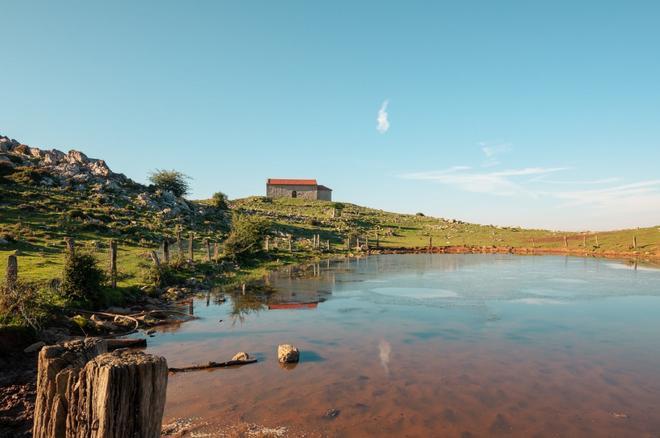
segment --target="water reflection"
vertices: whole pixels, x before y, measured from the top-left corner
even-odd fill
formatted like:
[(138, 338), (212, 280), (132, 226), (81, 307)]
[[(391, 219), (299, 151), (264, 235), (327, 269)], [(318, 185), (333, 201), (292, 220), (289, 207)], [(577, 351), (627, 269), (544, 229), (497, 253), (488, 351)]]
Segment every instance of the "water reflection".
[[(213, 425), (242, 421), (290, 428), (291, 436), (487, 436), (498, 433), (520, 436), (650, 436), (660, 428), (660, 414), (647, 407), (660, 405), (660, 344), (656, 341), (660, 328), (660, 271), (606, 260), (554, 257), (524, 257), (508, 255), (423, 255), (383, 256), (316, 264), (283, 270), (264, 279), (264, 287), (244, 294), (215, 291), (200, 298), (194, 311), (200, 319), (181, 325), (176, 331), (150, 339), (149, 350), (164, 355), (172, 366), (225, 360), (240, 350), (259, 358), (259, 363), (236, 370), (172, 376), (168, 388), (166, 416), (170, 418), (194, 415)], [(277, 344), (292, 343), (301, 350), (301, 363), (282, 366), (277, 361)], [(326, 412), (342, 412), (328, 421)], [(217, 324), (222, 319), (232, 320), (232, 324)]]

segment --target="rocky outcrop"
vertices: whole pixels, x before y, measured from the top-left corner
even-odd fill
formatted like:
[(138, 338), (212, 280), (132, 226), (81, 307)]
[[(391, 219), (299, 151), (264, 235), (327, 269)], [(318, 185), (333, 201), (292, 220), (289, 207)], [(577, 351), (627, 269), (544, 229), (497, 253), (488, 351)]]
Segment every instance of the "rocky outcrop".
[(54, 149), (50, 150), (43, 150), (39, 148), (27, 146), (7, 137), (0, 136), (0, 164), (14, 168), (19, 167), (38, 168), (49, 176), (43, 179), (42, 184), (47, 185), (74, 186), (82, 184), (105, 184), (109, 182), (120, 185), (132, 182), (123, 175), (112, 172), (104, 160), (90, 158), (80, 151), (71, 150), (67, 153)]
[(0, 175), (15, 172), (28, 171), (38, 173), (38, 177), (33, 179), (34, 183), (48, 187), (58, 187), (91, 192), (105, 203), (114, 204), (119, 201), (130, 202), (139, 207), (153, 212), (163, 219), (169, 219), (203, 213), (204, 206), (191, 203), (169, 191), (157, 190), (135, 182), (122, 174), (113, 172), (104, 160), (89, 157), (81, 151), (71, 150), (66, 153), (56, 149), (47, 150), (28, 146), (10, 138), (0, 135)]

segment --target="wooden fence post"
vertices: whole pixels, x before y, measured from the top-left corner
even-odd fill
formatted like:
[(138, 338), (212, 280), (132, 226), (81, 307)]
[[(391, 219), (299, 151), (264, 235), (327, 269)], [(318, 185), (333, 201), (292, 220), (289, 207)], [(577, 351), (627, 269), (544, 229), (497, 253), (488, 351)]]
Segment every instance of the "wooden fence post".
[(429, 246), (429, 252), (432, 249), (433, 245), (432, 241), (432, 237), (433, 236), (429, 235), (429, 243), (428, 248)]
[(633, 249), (636, 249), (637, 247), (637, 241), (636, 236), (633, 236), (632, 243)]
[(369, 249), (369, 243), (368, 234), (365, 238), (365, 247), (368, 252)]
[(288, 248), (289, 252), (292, 252), (292, 237), (290, 234), (288, 237)]
[(214, 260), (217, 264), (219, 257), (219, 246), (218, 242), (214, 242), (214, 247), (213, 251), (214, 255), (213, 254)]
[(183, 253), (184, 253), (182, 240), (181, 231), (180, 227), (177, 227), (176, 231), (176, 235), (178, 251), (178, 255), (179, 259), (183, 259)]
[(265, 236), (265, 251), (268, 252), (270, 251), (270, 247), (269, 236), (267, 236), (269, 235)]
[(346, 239), (346, 250), (349, 251), (350, 251), (350, 236), (347, 236)]
[(194, 261), (194, 251), (193, 244), (194, 246), (193, 237), (193, 233), (191, 232), (189, 233), (188, 250), (188, 258), (191, 263)]
[(13, 289), (17, 283), (18, 277), (18, 263), (16, 255), (13, 254), (8, 256), (7, 262), (6, 275), (6, 284), (9, 289)]
[(75, 256), (75, 242), (73, 238), (71, 237), (65, 237), (64, 240), (66, 244), (68, 254), (72, 257)]
[(111, 240), (109, 245), (110, 251), (110, 273), (111, 287), (116, 289), (117, 285), (117, 268), (116, 264), (117, 260), (117, 243), (115, 240)]
[(535, 249), (535, 242), (534, 238), (531, 239), (532, 249)]
[(597, 234), (595, 235), (596, 247), (599, 247), (598, 235)]
[(155, 265), (157, 269), (160, 269), (160, 261), (156, 252), (157, 251), (152, 250), (150, 253), (151, 258)]
[(586, 235), (583, 235), (583, 245), (586, 249), (587, 244), (586, 239)]
[(376, 232), (376, 249), (379, 249), (380, 247), (379, 236), (379, 232)]
[(207, 262), (211, 262), (211, 256), (210, 241), (207, 237), (206, 239), (205, 237), (204, 242), (206, 249), (206, 260)]
[(568, 247), (567, 236), (563, 236), (564, 246), (566, 248)]
[(331, 247), (330, 246), (330, 240), (328, 240), (330, 239), (326, 240), (326, 250), (329, 251), (330, 251)]
[(170, 260), (169, 249), (169, 242), (167, 238), (167, 237), (163, 240), (162, 245), (163, 261), (165, 264), (169, 264)]

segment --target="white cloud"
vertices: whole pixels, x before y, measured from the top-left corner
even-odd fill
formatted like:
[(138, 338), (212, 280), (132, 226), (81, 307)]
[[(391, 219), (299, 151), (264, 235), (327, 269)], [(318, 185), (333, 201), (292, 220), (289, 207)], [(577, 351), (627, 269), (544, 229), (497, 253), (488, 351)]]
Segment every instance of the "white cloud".
[(511, 143), (500, 143), (492, 144), (485, 142), (480, 142), (479, 145), (486, 159), (482, 167), (492, 167), (498, 165), (500, 163), (497, 157), (500, 155), (510, 152), (512, 149)]
[(377, 130), (382, 134), (386, 133), (389, 130), (390, 124), (388, 117), (387, 109), (388, 105), (388, 100), (384, 100), (378, 112), (377, 123)]
[(486, 193), (501, 196), (525, 195), (534, 197), (538, 194), (525, 187), (517, 178), (522, 177), (540, 175), (561, 171), (566, 168), (546, 168), (534, 167), (491, 172), (481, 172), (465, 166), (456, 166), (445, 170), (411, 173), (401, 175), (401, 177), (407, 179), (433, 181), (444, 184), (452, 185), (469, 192)]

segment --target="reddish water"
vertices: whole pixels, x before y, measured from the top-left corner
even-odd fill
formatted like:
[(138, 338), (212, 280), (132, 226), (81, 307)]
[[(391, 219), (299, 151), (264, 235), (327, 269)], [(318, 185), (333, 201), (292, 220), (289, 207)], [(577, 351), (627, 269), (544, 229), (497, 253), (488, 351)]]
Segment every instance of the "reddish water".
[[(381, 257), (316, 269), (316, 278), (272, 278), (272, 283), (280, 292), (266, 300), (271, 303), (308, 303), (322, 298), (317, 307), (253, 311), (237, 316), (237, 311), (260, 306), (241, 297), (218, 306), (201, 298), (194, 309), (201, 318), (154, 337), (150, 351), (166, 356), (171, 367), (227, 359), (240, 350), (258, 357), (259, 363), (236, 368), (172, 375), (169, 382), (166, 420), (195, 417), (195, 436), (250, 435), (244, 425), (255, 424), (273, 428), (273, 436), (470, 436), (660, 436), (660, 271), (620, 269), (626, 266), (593, 260), (535, 257), (462, 255), (408, 255)], [(302, 363), (287, 369), (277, 363), (276, 350), (278, 343), (292, 343), (302, 349)]]

